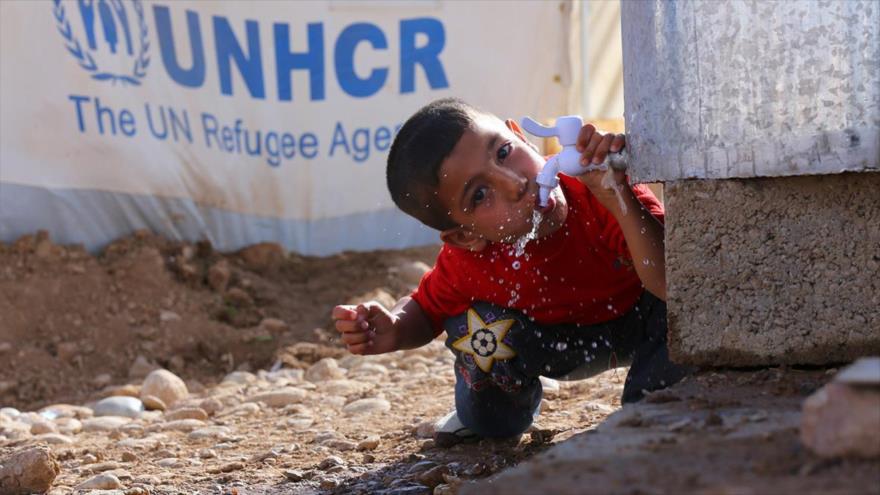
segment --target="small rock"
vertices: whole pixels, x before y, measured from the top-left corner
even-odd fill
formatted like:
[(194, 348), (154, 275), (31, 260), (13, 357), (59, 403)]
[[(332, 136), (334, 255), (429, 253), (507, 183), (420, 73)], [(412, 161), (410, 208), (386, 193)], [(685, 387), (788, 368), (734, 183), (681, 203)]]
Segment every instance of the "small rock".
[(833, 378), (835, 382), (857, 385), (880, 386), (880, 357), (867, 357), (859, 359), (852, 364), (841, 371)]
[(448, 467), (444, 465), (438, 465), (431, 468), (418, 475), (416, 479), (421, 483), (431, 488), (438, 486), (444, 482), (444, 475), (449, 473)]
[(380, 441), (379, 436), (371, 435), (357, 444), (356, 449), (359, 451), (369, 451), (374, 450), (379, 447)]
[(246, 385), (254, 383), (258, 380), (256, 376), (252, 373), (245, 371), (233, 371), (225, 376), (221, 382), (222, 383), (234, 383), (242, 385)]
[(159, 366), (149, 362), (144, 356), (138, 355), (128, 371), (129, 377), (136, 378), (146, 377), (150, 372), (159, 368)]
[(141, 390), (141, 398), (152, 395), (158, 398), (168, 407), (172, 406), (175, 402), (188, 396), (188, 390), (183, 380), (167, 370), (160, 369), (152, 372), (145, 378)]
[(181, 419), (179, 420), (169, 421), (163, 424), (155, 425), (160, 427), (161, 430), (166, 431), (170, 430), (173, 431), (189, 432), (205, 426), (205, 422), (195, 419)]
[(159, 321), (163, 323), (173, 322), (181, 320), (181, 316), (175, 312), (168, 310), (161, 310), (159, 314)]
[(880, 456), (880, 389), (869, 387), (853, 387), (843, 383), (833, 382), (821, 388), (805, 400), (803, 407), (800, 436), (803, 443), (821, 457), (854, 456), (870, 458)]
[(88, 470), (93, 473), (105, 472), (117, 469), (121, 466), (118, 463), (111, 461), (94, 464), (89, 466)]
[(101, 417), (90, 418), (82, 421), (82, 429), (87, 432), (104, 431), (112, 431), (132, 421), (132, 419), (128, 417), (108, 416), (103, 416)]
[(100, 387), (104, 387), (110, 384), (112, 380), (112, 375), (105, 373), (96, 376), (92, 381), (95, 386)]
[(336, 380), (329, 380), (318, 383), (318, 389), (322, 394), (331, 395), (336, 395), (346, 397), (357, 394), (361, 394), (371, 389), (372, 385), (359, 381), (344, 379), (340, 379)]
[(0, 493), (14, 495), (46, 492), (51, 486), (57, 476), (60, 472), (60, 468), (54, 456), (47, 447), (40, 446), (14, 452), (11, 456), (0, 460)]
[(143, 404), (147, 410), (154, 411), (165, 411), (167, 408), (166, 404), (160, 399), (152, 395), (143, 395), (141, 399)]
[(347, 440), (338, 439), (334, 439), (321, 443), (327, 447), (339, 451), (349, 451), (353, 450), (358, 446), (355, 442)]
[(281, 265), (285, 258), (285, 252), (282, 246), (276, 243), (268, 242), (264, 242), (247, 247), (241, 250), (237, 253), (240, 258), (246, 267), (255, 271), (262, 272), (276, 268)]
[(167, 468), (180, 467), (182, 464), (181, 460), (177, 458), (172, 457), (170, 458), (166, 458), (156, 461), (156, 465)]
[(48, 421), (38, 421), (31, 424), (30, 431), (31, 435), (39, 435), (49, 433), (56, 433), (57, 429), (56, 425)]
[(288, 329), (287, 323), (282, 320), (275, 318), (263, 318), (259, 324), (260, 328), (268, 331), (274, 334), (280, 334), (284, 332)]
[(341, 458), (337, 456), (330, 456), (319, 462), (318, 469), (325, 471), (331, 468), (338, 466), (344, 466), (345, 464)]
[(75, 490), (110, 490), (123, 488), (123, 486), (117, 476), (107, 473), (102, 473), (91, 478), (76, 486)]
[(413, 432), (417, 438), (432, 438), (434, 434), (436, 427), (435, 421), (423, 421), (416, 426), (413, 430)]
[(78, 420), (74, 418), (66, 418), (59, 418), (55, 420), (55, 424), (59, 432), (63, 434), (70, 435), (78, 433), (82, 430), (82, 423)]
[(124, 396), (138, 398), (140, 395), (140, 388), (138, 385), (130, 384), (120, 386), (111, 386), (104, 390), (101, 394), (103, 397)]
[(95, 416), (99, 417), (104, 416), (117, 416), (133, 418), (138, 418), (144, 410), (144, 404), (138, 398), (127, 396), (112, 396), (99, 401), (92, 406)]
[(224, 259), (217, 262), (210, 267), (207, 274), (207, 280), (210, 287), (217, 292), (222, 293), (226, 290), (231, 276), (231, 274), (228, 262)]
[(309, 368), (305, 374), (305, 379), (310, 382), (316, 382), (339, 379), (344, 377), (346, 372), (345, 369), (339, 367), (337, 361), (333, 358), (328, 357), (320, 360)]
[(208, 459), (215, 458), (217, 457), (217, 453), (213, 449), (205, 448), (200, 450), (199, 449), (198, 454), (199, 458), (204, 459)]
[(227, 291), (224, 297), (228, 303), (238, 307), (245, 307), (253, 305), (253, 299), (247, 292), (242, 289), (237, 287), (233, 287)]
[(282, 407), (301, 402), (305, 399), (307, 394), (305, 390), (293, 387), (284, 387), (279, 389), (254, 395), (246, 399), (246, 402), (262, 402), (271, 407)]
[(138, 456), (133, 453), (128, 451), (124, 451), (121, 456), (122, 461), (128, 463), (132, 462), (136, 462), (139, 460)]
[(546, 397), (550, 398), (554, 398), (559, 395), (560, 389), (560, 384), (557, 380), (550, 378), (542, 376), (539, 378), (543, 389), (543, 393)]
[(342, 408), (342, 412), (348, 415), (371, 414), (371, 413), (386, 412), (392, 408), (390, 404), (386, 399), (372, 398), (367, 398), (354, 401), (346, 405)]
[(388, 369), (384, 366), (380, 364), (374, 363), (365, 362), (351, 369), (350, 372), (353, 375), (388, 375), (389, 373)]
[(69, 436), (58, 433), (45, 433), (34, 436), (34, 440), (38, 442), (43, 442), (49, 445), (67, 445), (73, 443), (73, 439)]
[(3, 354), (8, 352), (12, 350), (12, 344), (8, 342), (0, 342), (0, 354)]
[(223, 439), (230, 435), (231, 431), (228, 427), (222, 426), (210, 426), (202, 428), (196, 429), (187, 434), (190, 440), (195, 440), (212, 438)]
[(311, 427), (314, 422), (313, 418), (306, 416), (295, 416), (297, 417), (292, 417), (285, 420), (285, 424), (291, 428), (296, 431), (304, 431)]
[(302, 471), (294, 469), (288, 469), (283, 472), (284, 476), (290, 481), (295, 482), (301, 481), (305, 479)]
[(411, 286), (415, 286), (419, 284), (423, 275), (431, 269), (427, 264), (421, 261), (409, 261), (396, 266), (398, 275), (403, 282)]
[(64, 362), (69, 362), (80, 353), (79, 347), (77, 343), (73, 342), (62, 342), (56, 345), (56, 352), (58, 359)]
[(208, 419), (208, 415), (207, 412), (200, 408), (196, 407), (185, 407), (177, 409), (165, 413), (164, 417), (166, 421), (171, 421), (185, 419), (194, 419), (203, 421)]
[(223, 408), (223, 403), (219, 400), (215, 398), (211, 397), (204, 400), (198, 406), (203, 410), (209, 415), (214, 415)]

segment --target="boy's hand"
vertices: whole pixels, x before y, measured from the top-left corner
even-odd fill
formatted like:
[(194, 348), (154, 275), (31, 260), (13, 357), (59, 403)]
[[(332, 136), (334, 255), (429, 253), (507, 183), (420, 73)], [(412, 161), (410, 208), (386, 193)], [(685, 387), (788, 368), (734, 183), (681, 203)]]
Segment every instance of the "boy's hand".
[(355, 306), (351, 305), (340, 305), (333, 308), (332, 315), (336, 328), (341, 334), (341, 339), (352, 354), (380, 354), (394, 351), (398, 349), (397, 336), (394, 327), (394, 316), (378, 302), (372, 301)]
[[(589, 165), (597, 165), (602, 163), (608, 154), (618, 152), (625, 147), (625, 136), (621, 134), (605, 133), (600, 132), (591, 124), (586, 124), (580, 130), (576, 144), (576, 149), (582, 153), (581, 165), (585, 167)], [(612, 171), (613, 184), (608, 184), (606, 177), (607, 171), (589, 171), (578, 177), (604, 205), (611, 208), (617, 201), (614, 190), (608, 186), (621, 187), (626, 186), (626, 173), (622, 171)]]
[(597, 165), (602, 163), (605, 159), (609, 152), (613, 153), (618, 152), (624, 148), (625, 144), (625, 135), (621, 134), (606, 133), (604, 134), (596, 130), (595, 126), (591, 124), (585, 124), (580, 131), (576, 143), (576, 149), (582, 153), (581, 165), (586, 166), (592, 164)]

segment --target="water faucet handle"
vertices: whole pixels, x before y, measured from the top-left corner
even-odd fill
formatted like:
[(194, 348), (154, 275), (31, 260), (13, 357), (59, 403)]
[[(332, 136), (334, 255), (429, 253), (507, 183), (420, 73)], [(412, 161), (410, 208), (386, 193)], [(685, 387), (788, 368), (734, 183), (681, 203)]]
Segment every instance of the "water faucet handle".
[(522, 127), (528, 132), (536, 136), (547, 138), (556, 136), (562, 146), (571, 146), (576, 144), (578, 134), (583, 126), (583, 121), (581, 116), (559, 116), (555, 122), (555, 126), (551, 127), (545, 126), (527, 116), (522, 119)]
[(536, 136), (546, 138), (552, 137), (558, 135), (558, 131), (556, 126), (550, 127), (543, 125), (529, 117), (524, 117), (521, 122), (521, 124), (524, 130), (529, 133)]

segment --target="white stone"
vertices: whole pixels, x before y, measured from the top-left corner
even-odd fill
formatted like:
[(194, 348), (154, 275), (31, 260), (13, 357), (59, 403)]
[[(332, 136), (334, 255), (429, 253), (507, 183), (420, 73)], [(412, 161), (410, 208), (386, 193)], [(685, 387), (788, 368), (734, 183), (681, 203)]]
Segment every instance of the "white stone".
[(57, 427), (54, 423), (47, 421), (38, 421), (31, 424), (30, 433), (34, 435), (39, 435), (49, 433), (57, 433)]
[(128, 396), (112, 396), (99, 401), (92, 406), (95, 416), (118, 416), (134, 418), (138, 418), (144, 410), (144, 405), (140, 399)]
[(171, 468), (172, 467), (180, 467), (182, 464), (181, 460), (177, 458), (165, 458), (157, 461), (156, 460), (156, 464), (161, 467)]
[(156, 425), (162, 430), (168, 430), (186, 432), (190, 432), (194, 430), (205, 426), (205, 422), (195, 419), (182, 419), (167, 422), (163, 424)]
[(389, 373), (388, 369), (384, 366), (380, 364), (376, 363), (365, 362), (351, 369), (350, 373), (358, 375), (386, 375)]
[(857, 360), (851, 365), (844, 369), (834, 377), (834, 381), (844, 383), (859, 385), (867, 385), (880, 386), (880, 357), (866, 357)]
[(359, 451), (367, 451), (374, 450), (379, 447), (380, 441), (379, 436), (375, 435), (371, 435), (357, 444), (356, 449)]
[(346, 405), (342, 408), (342, 412), (348, 415), (371, 414), (371, 413), (386, 412), (392, 408), (390, 404), (386, 399), (372, 398), (367, 398), (354, 401)]
[(339, 367), (337, 361), (333, 358), (328, 357), (320, 360), (309, 368), (305, 373), (305, 379), (311, 382), (316, 382), (343, 378), (346, 373), (345, 369)]
[(397, 272), (401, 280), (405, 283), (411, 286), (417, 286), (420, 282), (421, 279), (431, 268), (425, 263), (421, 261), (408, 261), (397, 266)]
[(297, 417), (292, 417), (285, 420), (285, 424), (295, 431), (302, 431), (306, 430), (311, 427), (314, 422), (313, 418), (305, 416), (295, 416)]
[(253, 383), (257, 381), (257, 377), (252, 373), (244, 371), (233, 371), (225, 376), (222, 381), (226, 383), (234, 383), (238, 384), (245, 385)]
[(357, 394), (363, 393), (373, 388), (371, 384), (353, 380), (344, 379), (330, 380), (317, 383), (317, 390), (323, 394), (345, 396), (345, 397)]
[(185, 382), (168, 370), (161, 369), (155, 370), (148, 375), (144, 381), (141, 390), (141, 397), (152, 395), (161, 400), (167, 407), (171, 407), (175, 402), (188, 396), (188, 391)]
[(66, 404), (53, 404), (40, 409), (39, 414), (45, 418), (50, 420), (54, 420), (57, 418), (66, 417), (80, 419), (80, 420), (89, 418), (94, 416), (92, 409), (85, 407)]
[(182, 316), (172, 311), (166, 310), (161, 310), (159, 316), (159, 321), (165, 323), (165, 322), (180, 321)]
[(271, 407), (283, 407), (288, 405), (302, 402), (306, 397), (307, 394), (305, 390), (293, 387), (285, 387), (279, 389), (254, 395), (246, 399), (246, 402), (262, 402)]
[(91, 478), (76, 486), (75, 490), (110, 490), (122, 488), (123, 486), (119, 479), (114, 474), (102, 473)]
[(550, 378), (541, 376), (539, 379), (542, 385), (543, 392), (545, 396), (549, 398), (553, 398), (559, 395), (560, 389), (560, 384), (557, 380)]
[(417, 438), (432, 438), (436, 428), (435, 421), (423, 421), (416, 426), (413, 430), (413, 432)]
[(192, 431), (188, 434), (188, 438), (192, 440), (209, 439), (224, 439), (228, 437), (231, 432), (230, 428), (223, 426), (207, 426), (207, 427), (196, 429)]
[(132, 421), (132, 419), (127, 417), (109, 416), (103, 416), (101, 417), (89, 418), (82, 421), (82, 428), (85, 432), (108, 431), (114, 430)]
[(42, 442), (46, 443), (50, 445), (64, 445), (73, 443), (73, 439), (66, 435), (61, 434), (57, 433), (45, 433), (34, 436), (34, 440), (38, 442)]
[(78, 420), (74, 418), (64, 417), (66, 418), (59, 418), (55, 420), (55, 424), (57, 428), (60, 433), (69, 435), (79, 433), (82, 429), (82, 423)]
[(817, 454), (823, 457), (849, 456), (870, 457), (880, 457), (880, 389), (869, 387), (854, 387), (842, 383), (832, 382), (820, 389), (805, 400), (802, 414), (800, 436), (803, 443)]

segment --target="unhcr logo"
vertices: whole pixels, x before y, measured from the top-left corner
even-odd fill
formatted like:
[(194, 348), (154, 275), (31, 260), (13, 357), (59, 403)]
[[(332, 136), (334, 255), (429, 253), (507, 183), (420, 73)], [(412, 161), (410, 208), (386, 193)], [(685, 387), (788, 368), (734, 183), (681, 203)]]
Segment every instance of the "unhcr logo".
[[(92, 78), (101, 81), (120, 82), (124, 84), (139, 85), (146, 74), (150, 61), (148, 32), (141, 0), (131, 0), (127, 7), (123, 0), (78, 0), (67, 4), (74, 12), (68, 12), (61, 0), (54, 0), (53, 11), (59, 33), (64, 39), (66, 49), (77, 61), (80, 66), (91, 74)], [(105, 69), (109, 67), (131, 67), (121, 72)], [(75, 33), (82, 32), (85, 38), (85, 44), (81, 43), (81, 39)]]

